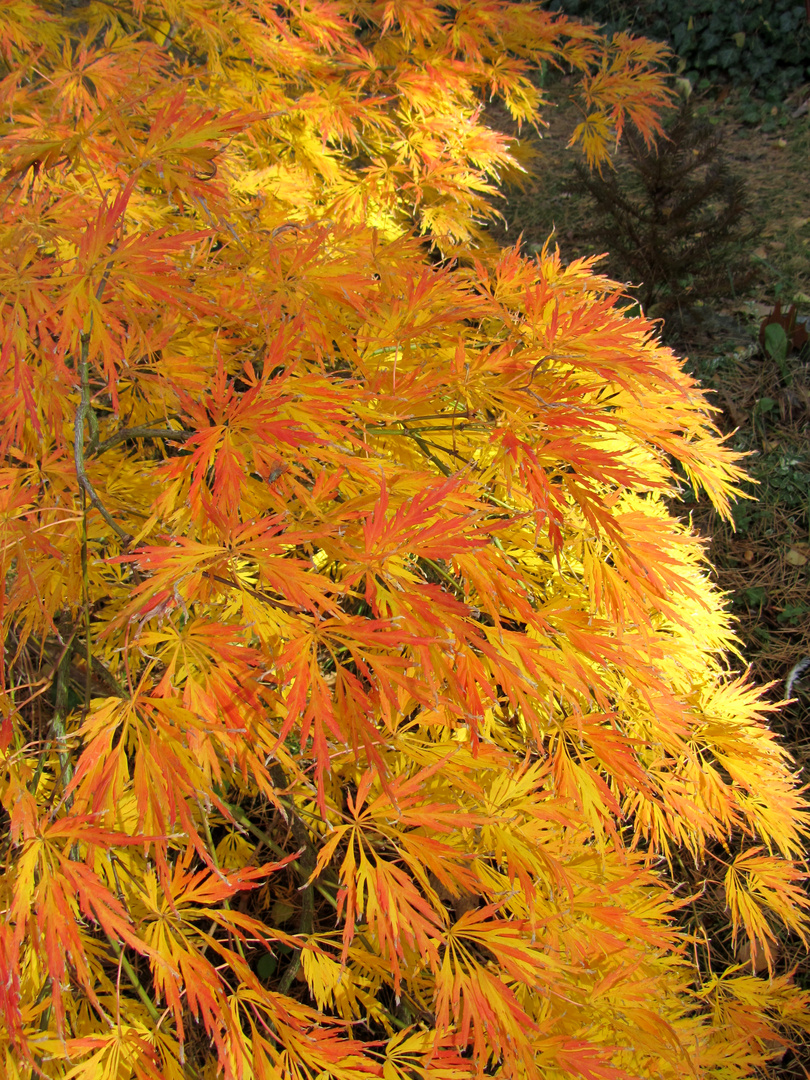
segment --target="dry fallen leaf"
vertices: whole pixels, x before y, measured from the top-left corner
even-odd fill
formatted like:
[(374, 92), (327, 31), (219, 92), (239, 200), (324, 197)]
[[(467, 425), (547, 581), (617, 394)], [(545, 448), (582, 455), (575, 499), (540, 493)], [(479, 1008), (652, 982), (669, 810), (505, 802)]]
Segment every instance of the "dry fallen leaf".
[[(771, 314), (773, 310), (773, 304), (756, 301), (748, 301), (738, 306), (737, 310), (751, 315), (763, 317)], [(760, 258), (767, 258), (767, 251), (761, 249), (762, 253)], [(759, 250), (755, 254), (760, 255)]]
[(795, 548), (790, 548), (786, 555), (786, 561), (791, 565), (798, 567), (806, 565), (808, 561), (807, 557)]

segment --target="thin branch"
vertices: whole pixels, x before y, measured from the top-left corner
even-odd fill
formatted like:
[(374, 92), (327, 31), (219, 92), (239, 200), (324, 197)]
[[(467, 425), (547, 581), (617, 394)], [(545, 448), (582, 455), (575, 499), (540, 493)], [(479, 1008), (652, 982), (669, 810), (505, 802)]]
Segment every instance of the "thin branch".
[[(301, 888), (302, 906), (298, 932), (302, 938), (307, 938), (312, 934), (314, 919), (314, 896), (312, 876), (317, 864), (317, 855), (308, 830), (295, 808), (293, 803), (289, 808), (290, 826), (294, 841), (303, 852), (297, 864), (304, 879), (304, 884)], [(301, 962), (301, 949), (295, 953), (280, 982), (279, 993), (287, 994), (298, 972)], [(289, 782), (280, 764), (276, 761), (270, 768), (269, 772), (274, 784), (277, 788), (289, 788)]]
[(97, 678), (117, 695), (122, 698), (126, 698), (128, 695), (124, 688), (116, 679), (101, 660), (96, 657), (91, 655), (91, 664), (93, 672)]
[[(425, 448), (436, 450), (454, 457), (460, 461), (466, 466), (476, 469), (477, 467), (457, 449), (450, 447), (444, 447), (420, 438), (416, 431), (408, 429), (393, 429), (385, 432), (385, 434), (408, 436), (416, 440), (419, 444), (421, 449), (425, 452)], [(455, 434), (451, 428), (436, 429), (451, 434)], [(427, 429), (418, 429), (422, 431)], [(450, 475), (449, 471), (446, 475)]]
[[(283, 800), (290, 814), (293, 837), (301, 846), (304, 852), (302, 858), (293, 864), (294, 871), (307, 882), (317, 862), (317, 855), (307, 829), (291, 801)], [(317, 879), (302, 889), (302, 911), (299, 926), (299, 934), (311, 935), (314, 919), (314, 902), (313, 889), (334, 908), (338, 908), (336, 899)], [(283, 857), (288, 853), (265, 832), (254, 824), (240, 806), (226, 802), (220, 798), (221, 805), (231, 813), (233, 817), (278, 856)], [(300, 951), (285, 972), (279, 986), (279, 993), (286, 993), (300, 968)], [(276, 762), (271, 769), (271, 777), (278, 788), (288, 787), (287, 780), (280, 765)], [(430, 1015), (401, 987), (400, 995), (412, 1004), (420, 1016), (425, 1017)], [(375, 953), (364, 933), (357, 931), (357, 938), (371, 956)], [(391, 1022), (399, 1029), (406, 1026), (390, 1012), (386, 1010)]]
[[(124, 951), (111, 935), (105, 931), (105, 935), (109, 942), (114, 954), (125, 971), (130, 982), (146, 1008), (157, 1029), (162, 1021), (160, 1012), (133, 968)], [(183, 1072), (188, 1071), (194, 1077), (199, 1080), (199, 1072), (190, 1062), (182, 1061)]]
[(111, 947), (116, 957), (122, 965), (133, 987), (138, 994), (155, 1024), (160, 1024), (160, 1013), (155, 1004), (140, 981), (132, 966), (121, 947), (110, 934), (105, 932)]
[[(466, 430), (490, 430), (493, 425), (488, 422), (466, 422), (455, 426), (439, 425), (430, 425), (418, 428), (394, 428), (382, 425), (368, 427), (367, 431), (375, 434), (380, 433), (396, 435), (410, 435), (416, 433), (435, 432), (451, 434), (462, 432)], [(397, 421), (404, 424), (409, 421)]]
[[(543, 365), (549, 360), (580, 359), (577, 354), (555, 353), (553, 352), (541, 357), (533, 366), (528, 382), (513, 389), (518, 390), (527, 390), (531, 385), (535, 376), (540, 370)], [(543, 404), (552, 407), (560, 407), (551, 403), (543, 402)]]
[[(82, 603), (84, 619), (86, 672), (84, 692), (84, 717), (89, 711), (92, 670), (92, 651), (90, 627), (90, 597), (88, 559), (88, 522), (86, 493), (82, 490), (82, 522), (81, 545)], [(96, 420), (95, 429), (91, 424), (91, 445), (97, 445), (98, 425)], [(94, 410), (90, 409), (90, 416), (95, 416)]]
[[(70, 636), (59, 654), (43, 692), (49, 688), (51, 682), (55, 677), (55, 709), (50, 728), (57, 740), (62, 775), (68, 783), (70, 778), (67, 774), (69, 767), (64, 741), (66, 735), (63, 721), (67, 711), (67, 699), (69, 686), (68, 675), (75, 636), (75, 631)], [(52, 741), (51, 737), (44, 746), (40, 754), (34, 774), (28, 785), (29, 792), (36, 795), (38, 785)]]
[[(64, 788), (68, 787), (73, 775), (73, 766), (68, 753), (66, 739), (65, 719), (68, 713), (69, 673), (72, 650), (75, 637), (74, 633), (69, 640), (67, 645), (62, 654), (56, 672), (55, 705), (52, 723), (52, 728), (56, 740), (57, 752), (60, 764), (61, 778)], [(72, 796), (68, 796), (65, 801), (68, 811), (72, 803)]]
[[(240, 806), (220, 800), (222, 806), (230, 812), (236, 821), (249, 831), (279, 857), (284, 858), (288, 853), (279, 845), (263, 830), (258, 826), (254, 824), (246, 813)], [(319, 882), (315, 881), (313, 886), (318, 892), (333, 908), (337, 909), (337, 902), (334, 896), (327, 891)], [(300, 877), (304, 875), (304, 867), (297, 862), (292, 865)]]
[[(127, 693), (100, 659), (91, 655), (92, 668), (97, 680), (113, 691), (116, 695), (123, 698), (127, 698)], [(72, 635), (68, 642), (62, 646), (62, 651), (54, 662), (50, 675), (45, 677), (50, 681), (54, 676), (61, 658), (73, 639)], [(72, 662), (71, 672), (77, 682), (85, 678), (85, 674)], [(44, 647), (37, 637), (32, 634), (30, 640), (34, 648), (41, 652)]]
[(130, 428), (123, 429), (97, 445), (92, 456), (97, 457), (124, 441), (137, 438), (160, 439), (183, 442), (191, 438), (196, 433), (182, 429), (162, 428), (154, 428), (146, 424)]
[[(402, 424), (415, 423), (432, 419), (438, 420), (459, 419), (470, 421), (472, 417), (469, 411), (457, 411), (455, 412), (441, 412), (430, 414), (425, 414), (411, 417), (397, 418), (391, 422)], [(385, 423), (381, 421), (379, 425), (372, 424), (368, 425), (368, 430), (378, 430), (385, 427)]]
[(417, 444), (422, 452), (445, 476), (450, 477), (452, 474), (452, 470), (437, 458), (431, 451), (424, 439), (411, 432), (407, 432), (414, 440)]
[(274, 597), (254, 589), (238, 581), (232, 580), (217, 574), (211, 574), (213, 580), (219, 583), (246, 593), (258, 600), (270, 605), (275, 605), (294, 608), (294, 604), (279, 597)]
[(91, 411), (88, 371), (89, 363), (89, 333), (82, 333), (81, 340), (80, 372), (81, 376), (81, 399), (74, 425), (74, 462), (80, 487), (104, 519), (127, 547), (133, 538), (117, 524), (103, 505), (86, 473), (84, 447), (84, 425)]
[(810, 657), (804, 657), (792, 668), (786, 681), (785, 698), (790, 700), (792, 693), (793, 687), (797, 681), (800, 681), (800, 677), (805, 670), (810, 666)]
[[(197, 802), (205, 831), (209, 855), (214, 866), (218, 874), (223, 877), (217, 856), (211, 830), (209, 816), (205, 811), (199, 798), (198, 797)], [(241, 938), (237, 935), (230, 935), (232, 942), (234, 939), (238, 951), (242, 959), (245, 960), (245, 953)], [(231, 905), (229, 900), (226, 896), (222, 901), (223, 905), (226, 910), (231, 910)], [(208, 931), (209, 937), (213, 933), (217, 923), (213, 920)]]

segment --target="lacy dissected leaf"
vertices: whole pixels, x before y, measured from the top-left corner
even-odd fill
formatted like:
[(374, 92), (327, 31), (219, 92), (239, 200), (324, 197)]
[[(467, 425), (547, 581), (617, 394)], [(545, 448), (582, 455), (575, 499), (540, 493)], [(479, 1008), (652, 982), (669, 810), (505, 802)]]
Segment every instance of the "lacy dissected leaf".
[[(576, 138), (597, 166), (627, 123), (652, 140), (666, 99), (659, 46), (620, 34), (612, 40), (530, 2), (403, 0), (77, 4), (19, 1), (0, 10), (0, 251), (0, 611), (5, 647), (0, 673), (0, 1070), (11, 1077), (308, 1080), (515, 1078), (747, 1077), (766, 1062), (776, 1040), (806, 1028), (806, 996), (777, 971), (779, 934), (807, 934), (801, 862), (808, 829), (790, 761), (766, 725), (761, 693), (728, 669), (737, 639), (694, 532), (670, 510), (684, 473), (727, 517), (742, 474), (695, 382), (591, 261), (497, 249), (486, 232), (500, 177), (520, 171), (525, 154), (486, 125), (482, 105), (497, 94), (518, 121), (539, 126), (547, 99), (535, 76), (540, 63), (573, 71), (585, 118)], [(669, 884), (682, 866), (698, 866), (734, 940), (746, 936), (750, 970), (704, 971), (680, 916), (694, 900)]]

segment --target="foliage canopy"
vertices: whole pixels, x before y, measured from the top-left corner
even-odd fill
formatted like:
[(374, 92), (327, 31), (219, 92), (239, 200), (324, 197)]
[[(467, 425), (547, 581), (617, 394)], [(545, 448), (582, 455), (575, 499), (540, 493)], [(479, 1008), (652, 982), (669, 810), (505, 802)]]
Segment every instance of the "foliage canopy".
[(482, 124), (479, 95), (500, 94), (516, 117), (537, 123), (543, 100), (528, 74), (540, 61), (574, 66), (585, 111), (577, 139), (597, 164), (627, 120), (650, 139), (665, 99), (657, 46), (620, 36), (610, 42), (528, 4), (419, 0), (321, 2), (16, 3), (0, 9), (3, 78), (0, 345), (0, 609), (5, 641), (1, 691), (0, 1061), (8, 1077), (400, 1080), (523, 1077), (745, 1076), (768, 1055), (775, 1032), (806, 1022), (805, 1001), (786, 976), (767, 981), (739, 969), (701, 978), (673, 915), (685, 899), (667, 885), (666, 860), (726, 848), (707, 868), (707, 889), (724, 889), (733, 927), (768, 958), (780, 922), (803, 934), (800, 858), (806, 829), (789, 762), (764, 723), (758, 694), (723, 666), (735, 640), (693, 534), (666, 509), (680, 469), (726, 513), (740, 471), (716, 435), (704, 397), (644, 319), (626, 316), (619, 287), (548, 250), (533, 261), (487, 242), (484, 226), (498, 175), (519, 168), (518, 149)]

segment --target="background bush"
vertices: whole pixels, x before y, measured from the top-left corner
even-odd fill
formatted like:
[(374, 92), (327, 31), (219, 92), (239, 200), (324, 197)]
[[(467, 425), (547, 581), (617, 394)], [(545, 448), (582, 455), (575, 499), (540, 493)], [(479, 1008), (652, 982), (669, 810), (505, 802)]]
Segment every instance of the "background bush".
[(612, 31), (628, 29), (669, 43), (680, 59), (680, 72), (695, 83), (703, 79), (751, 85), (761, 94), (782, 94), (810, 78), (810, 29), (805, 6), (792, 0), (735, 0), (719, 4), (714, 0), (638, 0), (634, 3), (617, 0), (552, 0), (551, 8), (588, 21), (596, 21)]
[(751, 270), (746, 268), (745, 253), (756, 232), (746, 228), (748, 197), (743, 182), (730, 171), (721, 153), (721, 134), (706, 121), (696, 120), (688, 102), (669, 120), (667, 139), (650, 148), (630, 129), (623, 143), (627, 152), (616, 169), (599, 174), (577, 166), (577, 191), (590, 195), (593, 205), (591, 232), (598, 249), (610, 251), (612, 268), (636, 284), (638, 298), (646, 311), (655, 301), (658, 315), (696, 299), (722, 296), (743, 285)]

